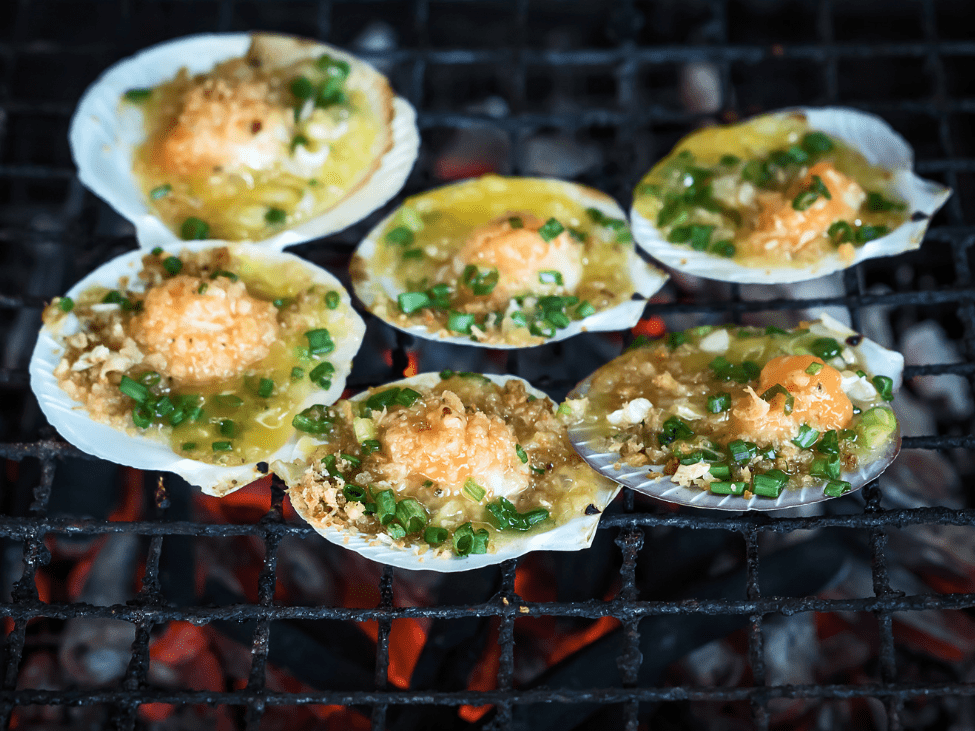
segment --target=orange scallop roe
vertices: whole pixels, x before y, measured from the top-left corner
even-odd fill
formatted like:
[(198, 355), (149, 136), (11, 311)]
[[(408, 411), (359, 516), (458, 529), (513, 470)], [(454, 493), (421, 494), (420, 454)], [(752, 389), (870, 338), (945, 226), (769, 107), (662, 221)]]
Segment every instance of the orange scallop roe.
[[(866, 193), (856, 181), (838, 171), (829, 162), (820, 162), (810, 168), (805, 176), (794, 184), (784, 195), (780, 193), (759, 193), (757, 197), (760, 210), (754, 230), (744, 242), (745, 250), (752, 255), (771, 254), (791, 256), (799, 253), (812, 242), (824, 236), (829, 227), (837, 220), (852, 220), (866, 197)], [(793, 208), (793, 201), (798, 194), (810, 188), (813, 176), (818, 176), (831, 195), (830, 199), (820, 196), (804, 212)]]
[[(557, 271), (561, 274), (565, 291), (575, 290), (582, 276), (582, 248), (564, 231), (548, 242), (537, 231), (545, 223), (530, 214), (511, 213), (474, 230), (456, 256), (461, 269), (468, 264), (497, 269), (499, 273), (498, 287), (505, 292), (505, 297), (517, 294), (545, 291), (545, 286), (539, 280), (539, 271)], [(509, 220), (512, 216), (522, 220), (522, 228), (513, 228)]]
[(208, 79), (185, 94), (181, 111), (174, 126), (161, 140), (156, 150), (157, 161), (166, 173), (182, 175), (213, 172), (223, 170), (232, 171), (244, 168), (265, 169), (284, 157), (287, 150), (288, 133), (285, 110), (267, 103), (268, 87), (266, 82), (251, 81), (233, 84), (221, 79)]
[[(248, 294), (244, 284), (224, 277), (208, 280), (186, 275), (178, 275), (151, 289), (144, 300), (144, 312), (131, 320), (132, 336), (144, 350), (162, 357), (166, 363), (163, 373), (185, 384), (202, 385), (225, 380), (242, 374), (247, 367), (267, 356), (278, 334), (276, 310), (272, 303), (259, 300)], [(203, 293), (198, 290), (206, 283)]]
[(417, 424), (415, 415), (401, 411), (384, 418), (385, 431), (380, 435), (388, 461), (383, 470), (390, 481), (404, 483), (411, 477), (432, 480), (442, 489), (454, 495), (459, 495), (467, 480), (471, 479), (487, 491), (487, 500), (494, 496), (512, 496), (527, 488), (529, 483), (528, 465), (522, 463), (516, 452), (517, 443), (512, 429), (499, 417), (472, 410), (468, 412), (459, 397), (451, 391), (444, 391), (440, 397), (428, 398), (422, 423)]
[[(750, 388), (733, 403), (732, 418), (741, 438), (764, 443), (789, 440), (796, 436), (802, 423), (820, 431), (846, 428), (853, 417), (853, 405), (842, 389), (842, 377), (839, 371), (818, 358), (810, 355), (778, 356), (769, 361), (761, 372), (757, 391)], [(782, 386), (795, 398), (791, 415), (784, 412), (786, 396), (778, 393), (769, 403), (761, 399), (761, 394), (778, 384)], [(812, 363), (818, 363), (823, 367), (815, 375), (806, 372)]]

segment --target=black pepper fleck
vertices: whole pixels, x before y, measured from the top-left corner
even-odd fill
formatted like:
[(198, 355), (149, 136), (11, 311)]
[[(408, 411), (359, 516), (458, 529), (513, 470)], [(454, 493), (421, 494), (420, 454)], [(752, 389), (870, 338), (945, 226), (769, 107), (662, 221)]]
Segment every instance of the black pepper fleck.
[(585, 515), (589, 515), (588, 516), (600, 514), (602, 512), (593, 504), (589, 504), (585, 510)]

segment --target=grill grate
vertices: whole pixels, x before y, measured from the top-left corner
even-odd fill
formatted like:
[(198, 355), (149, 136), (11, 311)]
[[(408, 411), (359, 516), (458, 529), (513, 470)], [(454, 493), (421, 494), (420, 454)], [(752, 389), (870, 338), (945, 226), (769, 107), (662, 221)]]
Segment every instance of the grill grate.
[[(369, 39), (396, 43), (386, 51), (358, 51), (387, 69), (395, 88), (416, 106), (424, 146), (405, 193), (435, 185), (438, 161), (456, 141), (485, 143), (505, 173), (536, 172), (538, 137), (555, 138), (565, 151), (589, 147), (599, 155), (574, 176), (625, 201), (647, 166), (708, 115), (688, 110), (680, 101), (681, 71), (700, 63), (715, 71), (724, 119), (793, 104), (846, 104), (884, 115), (916, 148), (918, 173), (949, 184), (956, 193), (935, 220), (921, 253), (865, 263), (839, 277), (836, 290), (762, 293), (734, 285), (695, 291), (694, 282), (673, 283), (648, 311), (670, 323), (731, 320), (829, 306), (845, 309), (858, 329), (878, 320), (900, 337), (909, 326), (930, 319), (940, 323), (962, 356), (950, 364), (931, 357), (907, 368), (904, 377), (962, 376), (967, 390), (975, 374), (975, 291), (971, 273), (975, 223), (975, 40), (967, 1), (770, 3), (763, 0), (672, 0), (659, 3), (447, 0), (130, 2), (126, 0), (25, 0), (0, 6), (0, 332), (5, 333), (0, 378), (0, 456), (7, 461), (0, 496), (0, 613), (6, 633), (0, 675), (0, 723), (12, 729), (25, 709), (45, 705), (65, 727), (74, 708), (101, 708), (116, 729), (149, 727), (139, 708), (151, 703), (229, 706), (234, 726), (258, 730), (275, 707), (355, 706), (373, 729), (425, 727), (419, 718), (436, 716), (444, 728), (467, 728), (456, 708), (492, 704), (495, 710), (474, 724), (498, 729), (549, 728), (561, 712), (569, 713), (563, 728), (675, 726), (690, 713), (722, 704), (745, 704), (747, 724), (757, 729), (803, 727), (776, 714), (781, 699), (848, 702), (875, 698), (883, 707), (875, 728), (923, 727), (916, 710), (926, 704), (938, 710), (929, 727), (971, 705), (970, 658), (921, 663), (896, 631), (897, 621), (933, 609), (970, 617), (975, 595), (946, 589), (900, 590), (903, 559), (888, 538), (913, 527), (959, 526), (970, 543), (975, 517), (970, 488), (974, 443), (971, 412), (952, 416), (929, 402), (934, 428), (904, 439), (904, 449), (943, 454), (964, 485), (947, 499), (911, 508), (886, 499), (887, 477), (864, 488), (860, 497), (827, 502), (816, 515), (727, 515), (670, 509), (627, 493), (601, 522), (596, 549), (563, 560), (583, 574), (605, 570), (597, 556), (608, 556), (619, 577), (613, 592), (527, 602), (515, 590), (525, 559), (454, 579), (438, 601), (405, 605), (393, 591), (415, 578), (385, 567), (378, 578), (378, 604), (367, 609), (342, 601), (305, 606), (275, 599), (284, 540), (318, 538), (301, 523), (288, 521), (281, 484), (272, 482), (270, 508), (258, 522), (213, 523), (190, 514), (187, 486), (168, 477), (146, 477), (148, 513), (138, 520), (110, 520), (69, 489), (95, 490), (101, 475), (118, 476), (57, 438), (44, 423), (27, 386), (26, 364), (42, 304), (95, 266), (134, 245), (130, 227), (78, 184), (65, 142), (69, 116), (80, 93), (104, 67), (146, 45), (190, 32), (268, 29), (310, 35), (345, 47)], [(767, 641), (771, 621), (809, 613), (821, 616), (869, 615), (876, 619), (877, 657), (860, 682), (774, 683)], [(291, 662), (280, 649), (286, 623), (306, 621), (351, 632), (354, 621), (377, 623), (372, 686), (286, 691), (268, 680), (272, 668)], [(425, 687), (395, 688), (388, 679), (393, 622), (407, 619), (430, 621), (441, 637), (470, 630), (481, 639), (493, 622), (500, 648), (493, 690), (467, 690), (418, 663)], [(136, 627), (122, 680), (104, 687), (35, 689), (24, 675), (25, 662), (76, 617), (124, 620)], [(246, 634), (250, 663), (241, 684), (218, 691), (162, 687), (150, 679), (150, 640), (176, 619)], [(52, 565), (51, 539), (89, 539), (115, 535), (140, 536), (139, 590), (132, 601), (104, 606), (79, 600), (40, 600), (41, 573), (66, 574), (68, 567)], [(619, 619), (607, 673), (595, 658), (590, 672), (572, 676), (572, 656), (531, 683), (520, 679), (517, 622), (525, 617), (576, 621)], [(658, 636), (680, 643), (713, 622), (715, 640), (742, 626), (749, 677), (739, 685), (646, 681)], [(173, 562), (205, 541), (254, 540), (262, 547), (253, 595), (209, 603), (179, 584)], [(725, 581), (667, 594), (652, 584), (662, 549), (717, 536), (730, 547), (737, 564)], [(825, 591), (789, 588), (790, 561), (808, 560), (811, 534), (822, 566), (856, 557), (869, 563), (872, 583), (860, 596), (836, 598)], [(398, 377), (417, 343), (372, 321), (365, 349), (392, 346), (391, 365), (357, 365), (349, 384), (356, 388)], [(327, 241), (299, 246), (297, 252), (343, 276), (353, 246), (379, 215)], [(528, 359), (512, 353), (494, 365), (526, 376), (560, 397), (575, 381), (563, 368), (537, 378)], [(539, 362), (551, 365), (573, 359), (578, 342), (539, 348)], [(611, 337), (593, 337), (601, 351), (621, 344)], [(597, 642), (574, 656), (586, 661)], [(606, 725), (585, 725), (593, 712)]]

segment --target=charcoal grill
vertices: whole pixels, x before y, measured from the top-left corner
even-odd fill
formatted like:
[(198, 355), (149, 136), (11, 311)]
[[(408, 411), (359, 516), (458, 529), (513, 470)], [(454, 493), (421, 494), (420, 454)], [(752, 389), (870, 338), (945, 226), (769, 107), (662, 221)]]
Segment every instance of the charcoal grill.
[[(50, 727), (65, 728), (79, 712), (119, 730), (155, 727), (141, 709), (147, 704), (226, 706), (231, 727), (255, 729), (281, 708), (351, 706), (374, 729), (447, 728), (678, 728), (707, 708), (726, 707), (742, 728), (801, 728), (804, 721), (778, 713), (783, 703), (870, 709), (857, 728), (939, 728), (952, 719), (972, 719), (971, 656), (930, 658), (895, 631), (899, 620), (932, 611), (969, 621), (975, 598), (966, 586), (940, 583), (902, 590), (903, 554), (892, 550), (888, 538), (920, 528), (955, 526), (969, 543), (974, 536), (972, 411), (955, 413), (914, 394), (932, 413), (925, 431), (904, 439), (905, 453), (939, 453), (961, 480), (954, 493), (913, 501), (893, 500), (885, 478), (809, 514), (729, 515), (669, 508), (626, 493), (604, 517), (592, 551), (536, 563), (532, 577), (561, 582), (554, 596), (528, 601), (515, 588), (529, 558), (453, 579), (424, 602), (394, 602), (394, 589), (416, 577), (385, 568), (370, 587), (380, 600), (367, 608), (339, 600), (309, 605), (275, 598), (284, 541), (318, 538), (300, 522), (286, 519), (282, 486), (270, 484), (270, 507), (258, 521), (203, 521), (186, 507), (193, 491), (167, 476), (144, 475), (146, 509), (136, 519), (112, 520), (105, 485), (119, 482), (117, 471), (72, 449), (45, 425), (28, 387), (26, 364), (43, 303), (109, 257), (134, 247), (131, 228), (77, 182), (67, 147), (67, 120), (81, 92), (107, 65), (151, 43), (199, 31), (280, 30), (351, 47), (386, 70), (395, 88), (416, 106), (424, 146), (404, 195), (435, 185), (445, 157), (459, 152), (508, 173), (536, 172), (588, 149), (570, 174), (628, 203), (631, 189), (649, 164), (700, 123), (793, 105), (846, 104), (882, 115), (916, 147), (918, 173), (953, 187), (956, 193), (932, 224), (921, 252), (867, 262), (838, 277), (836, 290), (772, 291), (677, 280), (646, 311), (673, 327), (832, 307), (848, 312), (856, 329), (878, 323), (898, 337), (919, 320), (939, 322), (960, 356), (952, 360), (928, 352), (905, 372), (908, 393), (919, 376), (958, 376), (966, 390), (975, 376), (975, 289), (972, 278), (975, 207), (975, 25), (966, 0), (772, 2), (768, 0), (695, 0), (607, 3), (456, 0), (131, 2), (124, 0), (24, 0), (0, 4), (0, 331), (4, 335), (0, 407), (2, 593), (0, 619), (6, 623), (0, 679), (0, 723), (26, 729), (24, 712), (43, 709)], [(768, 628), (783, 617), (871, 617), (877, 651), (855, 681), (776, 682), (769, 671)], [(37, 687), (24, 673), (33, 655), (55, 649), (69, 619), (123, 619), (136, 629), (116, 682)], [(150, 642), (173, 620), (211, 627), (244, 648), (247, 662), (241, 683), (197, 691), (184, 682), (163, 685), (150, 678)], [(64, 581), (74, 567), (61, 554), (52, 562), (52, 540), (88, 542), (119, 534), (139, 536), (138, 589), (130, 601), (104, 605), (77, 598), (42, 601), (41, 580)], [(593, 337), (492, 359), (490, 367), (524, 375), (559, 398), (575, 383), (571, 364), (584, 349), (606, 359), (623, 344), (618, 337)], [(262, 547), (248, 597), (179, 577), (202, 543), (247, 539)], [(452, 349), (435, 352), (374, 322), (349, 384), (357, 388), (398, 378), (415, 355), (447, 364), (466, 356)], [(518, 624), (531, 617), (583, 628), (609, 616), (619, 627), (546, 669), (525, 670)], [(698, 646), (736, 632), (744, 644), (746, 679), (734, 684), (687, 682), (671, 666)], [(408, 688), (395, 687), (388, 678), (393, 623), (410, 618), (427, 623), (427, 640)], [(380, 216), (297, 252), (343, 276), (354, 245)], [(829, 593), (852, 558), (868, 564), (872, 585), (854, 597)], [(690, 64), (710, 75), (718, 96), (687, 105)], [(317, 663), (368, 654), (364, 678), (316, 669)], [(499, 650), (484, 691), (467, 680), (496, 642)], [(376, 622), (375, 639), (333, 643), (367, 620)], [(693, 556), (705, 573), (673, 576), (666, 565)], [(267, 678), (280, 670), (301, 681), (300, 690), (283, 690)], [(539, 158), (537, 140), (554, 140), (564, 159)], [(478, 717), (458, 715), (458, 707), (494, 706)], [(447, 657), (466, 675), (445, 678)], [(721, 573), (712, 558), (730, 555), (730, 570)], [(611, 566), (606, 583), (591, 579)]]

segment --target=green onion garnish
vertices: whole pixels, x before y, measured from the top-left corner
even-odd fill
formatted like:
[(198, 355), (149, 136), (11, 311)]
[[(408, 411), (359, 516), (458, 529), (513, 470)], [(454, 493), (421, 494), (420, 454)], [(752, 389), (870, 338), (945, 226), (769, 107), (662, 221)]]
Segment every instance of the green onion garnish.
[(160, 398), (153, 404), (153, 411), (155, 416), (161, 418), (166, 416), (173, 412), (175, 408), (175, 405), (168, 395)]
[(149, 399), (150, 393), (148, 388), (132, 379), (129, 376), (123, 375), (118, 389), (124, 394), (128, 396), (140, 404), (144, 403)]
[(752, 481), (752, 492), (759, 496), (773, 498), (778, 498), (784, 488), (788, 482), (788, 475), (780, 470), (774, 469), (762, 474), (754, 474)]
[(224, 419), (219, 422), (219, 431), (222, 436), (231, 437), (235, 437), (237, 434), (237, 430), (235, 422), (229, 419)]
[(670, 416), (662, 425), (663, 429), (657, 436), (659, 445), (664, 446), (678, 439), (688, 439), (695, 435), (688, 425), (676, 416)]
[(196, 217), (188, 217), (181, 226), (180, 231), (180, 235), (183, 240), (204, 240), (209, 238), (210, 228), (206, 222)]
[(824, 364), (817, 362), (813, 362), (805, 369), (805, 373), (811, 375), (815, 375), (819, 373), (823, 368)]
[(337, 309), (341, 300), (340, 294), (337, 291), (331, 290), (326, 293), (324, 300), (326, 307), (331, 310)]
[(290, 374), (291, 380), (299, 380), (304, 377), (305, 372), (303, 368), (297, 367), (293, 367)]
[(851, 490), (852, 486), (850, 482), (838, 480), (830, 480), (824, 488), (824, 494), (829, 497), (838, 497)]
[(906, 204), (887, 199), (878, 192), (868, 192), (866, 201), (866, 205), (869, 210), (874, 211), (881, 212), (894, 210), (901, 211), (906, 209)]
[(721, 413), (728, 410), (731, 405), (731, 398), (729, 393), (725, 392), (719, 392), (719, 393), (709, 396), (707, 400), (707, 408), (708, 412), (714, 414)]
[(169, 274), (174, 275), (178, 274), (182, 270), (183, 264), (179, 258), (175, 256), (169, 256), (162, 263), (164, 268)]
[(495, 268), (482, 272), (474, 265), (467, 265), (464, 269), (460, 280), (477, 295), (488, 295), (494, 290), (498, 282), (499, 276), (499, 271)]
[(891, 231), (887, 226), (879, 225), (878, 226), (864, 225), (857, 229), (855, 233), (855, 242), (861, 244), (886, 236)]
[(323, 355), (330, 353), (335, 349), (334, 343), (327, 329), (322, 328), (306, 331), (304, 334), (309, 343), (309, 353), (314, 356)]
[(546, 270), (542, 271), (539, 271), (538, 277), (541, 284), (555, 284), (559, 286), (563, 286), (563, 278), (561, 273), (555, 270)]
[(362, 502), (366, 496), (366, 489), (360, 486), (348, 483), (343, 488), (343, 493), (346, 499), (351, 502)]
[(296, 414), (292, 422), (292, 426), (296, 429), (307, 433), (318, 434), (322, 434), (330, 432), (333, 420), (327, 406), (320, 404), (316, 404)]
[(197, 442), (186, 442), (181, 445), (181, 449), (184, 451), (189, 451), (197, 448)]
[(709, 487), (709, 491), (714, 494), (721, 495), (734, 495), (738, 496), (743, 495), (748, 483), (741, 481), (715, 481), (710, 483)]
[(390, 244), (404, 246), (408, 246), (412, 244), (414, 240), (414, 234), (412, 230), (404, 226), (398, 226), (389, 231), (385, 237), (385, 241)]
[(825, 454), (839, 454), (839, 434), (834, 430), (829, 430), (824, 433), (822, 437), (816, 445), (816, 451)]
[(69, 312), (73, 310), (75, 304), (72, 298), (68, 297), (60, 297), (58, 301), (58, 308), (63, 312)]
[(422, 259), (424, 255), (423, 249), (418, 248), (414, 248), (412, 249), (407, 249), (402, 252), (402, 259)]
[(731, 240), (723, 240), (712, 244), (711, 251), (716, 254), (728, 258), (733, 258), (736, 252), (736, 248)]
[(719, 165), (726, 167), (732, 167), (740, 163), (740, 158), (734, 155), (726, 154), (721, 157), (719, 161)]
[(308, 376), (310, 380), (319, 387), (328, 390), (331, 386), (331, 382), (330, 378), (334, 373), (335, 370), (334, 365), (327, 361), (323, 361), (312, 369)]
[(819, 132), (810, 132), (805, 135), (801, 142), (801, 147), (812, 155), (818, 154), (831, 151), (834, 146), (833, 142), (826, 134)]
[(508, 222), (509, 226), (513, 229), (519, 229), (523, 228), (524, 224), (520, 217), (509, 217)]
[(825, 361), (837, 356), (840, 354), (842, 349), (839, 343), (833, 338), (824, 337), (816, 340), (809, 346), (812, 353), (818, 357)]
[(539, 235), (547, 242), (550, 242), (560, 235), (565, 229), (563, 225), (555, 218), (549, 218), (538, 230)]
[(230, 271), (224, 270), (217, 270), (209, 276), (212, 281), (220, 277), (228, 278), (231, 282), (235, 282), (239, 281), (239, 276), (235, 273)]
[(449, 534), (445, 528), (438, 526), (429, 526), (425, 529), (423, 538), (425, 542), (431, 545), (438, 545), (443, 543), (447, 538)]
[(269, 378), (260, 378), (259, 385), (257, 391), (258, 395), (263, 398), (267, 398), (271, 396), (274, 390), (274, 381)]
[(157, 200), (166, 196), (172, 191), (172, 185), (167, 183), (155, 187), (149, 192), (150, 199)]
[(855, 236), (853, 228), (847, 221), (839, 220), (832, 223), (826, 232), (835, 244), (839, 244), (845, 242), (853, 241)]
[(465, 483), (462, 490), (465, 495), (476, 502), (480, 502), (486, 495), (486, 490), (475, 482), (472, 478), (468, 478)]
[(873, 377), (872, 382), (881, 398), (885, 401), (892, 401), (894, 397), (893, 394), (893, 380), (885, 376), (879, 375)]
[(141, 103), (147, 101), (152, 95), (152, 88), (135, 88), (127, 90), (124, 94), (125, 100), (134, 103)]
[(791, 442), (802, 449), (808, 449), (815, 443), (819, 436), (819, 431), (812, 428), (805, 424), (801, 424), (798, 436)]
[(519, 458), (522, 463), (528, 463), (528, 458), (527, 454), (523, 448), (520, 444), (516, 444), (515, 448), (516, 454)]
[(794, 407), (794, 397), (785, 387), (780, 384), (776, 384), (760, 395), (763, 401), (771, 402), (777, 395), (781, 394), (785, 396), (783, 411), (786, 415), (792, 414)]
[(741, 464), (749, 462), (752, 458), (756, 456), (757, 450), (757, 446), (753, 443), (738, 439), (733, 441), (728, 444), (728, 448), (731, 458), (737, 463)]
[(431, 302), (430, 298), (425, 292), (406, 292), (398, 295), (397, 300), (399, 307), (404, 314), (410, 314), (422, 308), (430, 306)]
[(139, 428), (147, 428), (152, 424), (153, 416), (151, 412), (143, 405), (139, 405), (132, 412), (133, 423)]
[(449, 331), (465, 334), (471, 334), (471, 329), (475, 322), (475, 315), (455, 311), (451, 311), (448, 316), (448, 320), (446, 326)]
[(723, 463), (714, 463), (709, 466), (709, 470), (710, 474), (720, 481), (725, 481), (730, 480), (731, 474), (730, 466)]
[(423, 506), (414, 498), (405, 498), (397, 503), (395, 511), (396, 518), (405, 529), (407, 534), (413, 534), (422, 531), (426, 525), (427, 521), (427, 515)]
[(287, 217), (286, 212), (282, 209), (273, 207), (268, 209), (265, 215), (265, 221), (271, 225), (276, 225), (284, 223)]
[(375, 393), (366, 400), (366, 407), (375, 411), (379, 411), (394, 403), (400, 391), (399, 387), (394, 387)]
[(290, 91), (296, 98), (303, 101), (311, 97), (314, 92), (314, 87), (311, 81), (306, 77), (302, 75), (293, 79), (290, 85)]
[(387, 525), (392, 521), (395, 516), (396, 510), (396, 503), (395, 494), (392, 489), (378, 491), (375, 495), (376, 507), (376, 515), (381, 524)]
[(232, 451), (233, 447), (232, 442), (228, 441), (217, 441), (212, 443), (212, 451), (216, 452), (221, 451)]
[(813, 460), (810, 466), (810, 475), (816, 477), (827, 479), (839, 479), (841, 470), (840, 459), (838, 453), (833, 455), (818, 457)]
[(583, 319), (596, 313), (594, 306), (587, 300), (583, 300), (576, 308), (574, 315), (574, 318), (579, 319)]
[(233, 394), (218, 394), (212, 398), (219, 406), (234, 409), (238, 408), (243, 405), (243, 399)]

